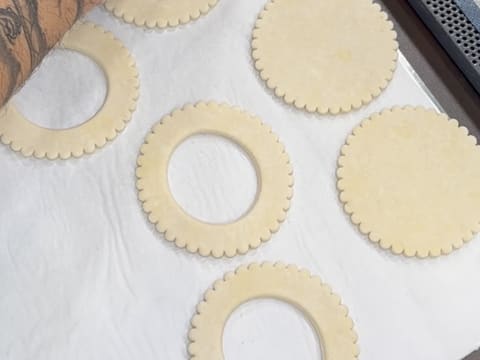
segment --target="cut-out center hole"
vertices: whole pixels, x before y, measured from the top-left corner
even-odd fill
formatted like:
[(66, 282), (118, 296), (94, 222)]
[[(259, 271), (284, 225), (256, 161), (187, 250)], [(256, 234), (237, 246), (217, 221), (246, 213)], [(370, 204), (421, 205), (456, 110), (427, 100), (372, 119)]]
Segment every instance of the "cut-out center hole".
[(323, 359), (319, 339), (310, 323), (299, 310), (287, 303), (271, 299), (261, 299), (247, 302), (235, 310), (229, 318), (224, 328), (223, 343), (223, 351), (225, 360), (258, 359), (295, 360), (297, 359), (310, 360)]
[(19, 111), (30, 121), (45, 128), (54, 129), (65, 129), (77, 126), (87, 121), (96, 114), (102, 106), (106, 96), (107, 90), (106, 78), (101, 68), (90, 58), (78, 52), (62, 49), (55, 49), (49, 54), (20, 91), (14, 96), (13, 100)]
[(210, 134), (198, 134), (188, 138), (179, 145), (173, 153), (169, 163), (168, 178), (170, 190), (174, 198), (187, 214), (204, 222), (217, 224), (233, 222), (247, 213), (255, 201), (257, 190), (257, 180), (255, 168), (247, 154), (235, 143), (223, 137)]

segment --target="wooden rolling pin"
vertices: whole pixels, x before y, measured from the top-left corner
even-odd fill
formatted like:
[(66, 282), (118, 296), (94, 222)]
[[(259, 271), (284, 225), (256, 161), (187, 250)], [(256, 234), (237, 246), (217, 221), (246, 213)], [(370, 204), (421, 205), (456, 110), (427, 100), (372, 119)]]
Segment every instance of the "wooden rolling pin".
[(4, 105), (15, 92), (28, 78), (32, 72), (56, 43), (61, 39), (63, 35), (75, 22), (81, 16), (95, 6), (104, 1), (100, 0), (0, 0), (0, 107)]

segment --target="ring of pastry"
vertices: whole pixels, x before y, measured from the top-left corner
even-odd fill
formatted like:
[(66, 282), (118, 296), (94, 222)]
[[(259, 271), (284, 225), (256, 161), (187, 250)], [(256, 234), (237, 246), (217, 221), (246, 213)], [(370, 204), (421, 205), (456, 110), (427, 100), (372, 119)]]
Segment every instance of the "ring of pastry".
[[(149, 221), (154, 224), (159, 232), (163, 233), (166, 240), (175, 242), (178, 247), (185, 248), (190, 252), (197, 252), (203, 256), (211, 255), (215, 257), (227, 256), (232, 257), (238, 253), (242, 254), (268, 240), (285, 218), (293, 192), (293, 183), (292, 168), (283, 146), (269, 128), (258, 119), (230, 106), (222, 104), (201, 102), (195, 105), (189, 105), (167, 116), (153, 128), (152, 132), (147, 136), (138, 159), (137, 178), (137, 187), (144, 211), (148, 214)], [(251, 158), (257, 171), (258, 185), (256, 200), (246, 215), (231, 223), (225, 224), (205, 223), (187, 214), (176, 202), (169, 189), (167, 172), (170, 158), (177, 146), (190, 136), (204, 133), (216, 134), (225, 137), (241, 146)]]
[(133, 59), (126, 48), (111, 33), (96, 25), (89, 23), (78, 23), (66, 34), (59, 46), (68, 49), (84, 54), (96, 62), (102, 69), (106, 76), (108, 91), (103, 105), (93, 117), (81, 125), (67, 129), (48, 129), (37, 125), (31, 122), (17, 110), (12, 103), (7, 104), (0, 112), (0, 137), (2, 142), (25, 156), (33, 156), (37, 158), (59, 159), (67, 159), (73, 156), (79, 157), (86, 153), (91, 153), (105, 145), (107, 141), (113, 140), (125, 127), (136, 107), (139, 83), (137, 70)]
[(144, 0), (106, 0), (105, 7), (116, 16), (123, 19), (125, 22), (132, 23), (138, 26), (142, 26), (150, 28), (159, 28), (174, 27), (197, 19), (202, 15), (207, 13), (217, 4), (218, 0), (164, 0), (160, 1)]
[(301, 270), (293, 265), (289, 265), (265, 263), (261, 264), (254, 263), (247, 266), (242, 266), (233, 273), (227, 273), (222, 280), (218, 280), (206, 293), (203, 301), (198, 304), (196, 313), (192, 319), (189, 334), (189, 342), (188, 350), (190, 357), (199, 360), (223, 360), (222, 340), (224, 327), (230, 316), (239, 306), (249, 301), (262, 298), (271, 298), (287, 302), (300, 310), (312, 324), (321, 344), (322, 360), (356, 360), (359, 353), (357, 342), (357, 337), (352, 319), (348, 316), (348, 309), (341, 303), (341, 299), (333, 293), (330, 287), (322, 282), (318, 277), (312, 276), (307, 270)]

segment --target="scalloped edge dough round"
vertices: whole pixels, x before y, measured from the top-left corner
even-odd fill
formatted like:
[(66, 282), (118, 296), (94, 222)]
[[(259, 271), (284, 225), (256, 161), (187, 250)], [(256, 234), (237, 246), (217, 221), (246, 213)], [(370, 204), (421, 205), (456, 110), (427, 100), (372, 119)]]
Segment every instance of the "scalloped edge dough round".
[(122, 19), (126, 22), (139, 26), (151, 28), (160, 28), (175, 27), (192, 21), (207, 13), (217, 4), (218, 0), (165, 0), (153, 2), (150, 0), (106, 0), (105, 4), (105, 8), (111, 12), (117, 17)]
[(474, 136), (468, 136), (468, 129), (459, 126), (458, 122), (433, 110), (409, 107), (400, 108), (396, 107), (373, 115), (365, 120), (349, 135), (338, 160), (337, 185), (345, 211), (363, 234), (367, 234), (370, 240), (379, 244), (381, 248), (390, 249), (393, 253), (422, 258), (439, 256), (448, 254), (473, 238), (474, 233), (480, 231), (480, 149)]
[(70, 31), (66, 33), (59, 46), (84, 54), (96, 62), (102, 69), (106, 76), (108, 91), (103, 105), (93, 117), (81, 125), (67, 129), (48, 129), (37, 125), (26, 119), (10, 102), (0, 112), (0, 140), (15, 151), (19, 151), (25, 156), (33, 156), (37, 158), (59, 159), (67, 159), (73, 156), (79, 157), (86, 153), (91, 153), (115, 138), (125, 127), (136, 107), (136, 101), (138, 97), (138, 73), (133, 59), (126, 48), (109, 32), (98, 26), (91, 23), (77, 23)]
[[(270, 128), (258, 119), (230, 106), (223, 104), (201, 102), (175, 111), (153, 127), (140, 151), (137, 170), (139, 198), (150, 222), (154, 224), (159, 232), (163, 233), (166, 240), (175, 242), (178, 247), (185, 248), (190, 252), (197, 252), (203, 256), (221, 257), (225, 255), (231, 257), (238, 253), (242, 254), (268, 240), (284, 220), (293, 194), (293, 171), (283, 145), (279, 141), (278, 137), (272, 133)], [(174, 199), (169, 189), (167, 172), (170, 158), (176, 147), (189, 137), (201, 133), (208, 133), (222, 136), (238, 144), (247, 152), (255, 166), (258, 180), (258, 189), (255, 203), (243, 217), (231, 223), (225, 224), (213, 224), (202, 222), (187, 214)]]
[[(255, 65), (266, 85), (287, 103), (310, 112), (337, 114), (350, 111), (368, 103), (380, 94), (392, 78), (396, 67), (398, 45), (392, 23), (378, 5), (369, 0), (352, 0), (348, 1), (326, 0), (319, 3), (315, 0), (270, 0), (258, 17), (252, 37), (252, 55)], [(363, 34), (366, 41), (362, 42), (354, 34)], [(359, 89), (351, 88), (359, 83), (363, 85)]]
[(188, 349), (191, 358), (198, 360), (219, 360), (224, 359), (222, 346), (223, 330), (231, 314), (241, 305), (251, 300), (263, 298), (271, 298), (281, 300), (298, 308), (312, 324), (321, 344), (322, 360), (352, 360), (357, 359), (359, 352), (357, 344), (357, 337), (352, 319), (348, 315), (348, 309), (341, 303), (341, 299), (333, 293), (330, 287), (308, 272), (291, 265), (265, 263), (261, 264), (254, 263), (247, 266), (241, 266), (233, 273), (227, 273), (222, 280), (216, 281), (211, 289), (206, 292), (203, 301), (198, 304), (196, 313), (192, 319), (189, 334), (190, 343)]

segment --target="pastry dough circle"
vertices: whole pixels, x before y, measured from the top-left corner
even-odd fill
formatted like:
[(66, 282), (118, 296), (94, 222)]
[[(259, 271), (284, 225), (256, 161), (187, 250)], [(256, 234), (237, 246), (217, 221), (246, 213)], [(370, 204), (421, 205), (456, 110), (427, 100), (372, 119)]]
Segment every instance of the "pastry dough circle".
[(311, 275), (308, 271), (299, 269), (293, 265), (286, 266), (280, 263), (273, 264), (269, 263), (258, 264), (254, 263), (247, 266), (242, 266), (233, 273), (227, 273), (223, 279), (215, 282), (213, 288), (207, 291), (202, 302), (197, 305), (197, 314), (193, 317), (189, 334), (190, 343), (188, 349), (191, 358), (199, 360), (223, 360), (222, 338), (224, 326), (232, 312), (241, 305), (251, 300), (262, 298), (273, 298), (287, 302), (301, 310), (310, 321), (321, 343), (322, 359), (327, 360), (350, 360), (357, 359), (359, 352), (356, 335), (353, 322), (348, 315), (348, 310), (341, 302), (340, 298), (332, 292), (331, 288), (325, 284), (317, 277)]
[(149, 28), (159, 28), (174, 27), (195, 20), (208, 12), (217, 4), (218, 0), (106, 0), (105, 7), (116, 16), (129, 23), (133, 23), (138, 26), (145, 26)]
[[(154, 127), (151, 133), (147, 136), (138, 159), (137, 178), (137, 187), (144, 211), (148, 214), (148, 218), (164, 236), (166, 240), (175, 242), (177, 246), (204, 256), (212, 255), (216, 257), (226, 256), (231, 257), (238, 253), (242, 254), (268, 240), (285, 218), (293, 192), (293, 183), (292, 168), (283, 146), (275, 135), (271, 133), (271, 129), (257, 118), (224, 104), (208, 103), (198, 103), (173, 112)], [(201, 133), (210, 133), (226, 137), (241, 146), (250, 156), (256, 168), (259, 185), (255, 202), (248, 213), (241, 218), (229, 224), (212, 224), (203, 222), (188, 215), (177, 203), (170, 192), (168, 182), (168, 166), (171, 155), (179, 144), (189, 137)]]
[(466, 128), (460, 127), (457, 121), (428, 109), (407, 107), (386, 110), (363, 121), (348, 138), (342, 149), (337, 172), (340, 197), (346, 211), (362, 233), (367, 234), (372, 241), (396, 254), (423, 257), (447, 254), (460, 247), (480, 230), (480, 150), (473, 136), (469, 136)]
[(59, 46), (85, 54), (100, 65), (106, 76), (108, 84), (108, 92), (102, 108), (88, 121), (78, 126), (67, 129), (48, 129), (37, 125), (27, 120), (11, 103), (6, 105), (0, 112), (0, 138), (3, 143), (10, 146), (14, 151), (19, 151), (25, 156), (33, 156), (37, 158), (60, 159), (67, 159), (72, 156), (79, 157), (86, 153), (90, 153), (104, 146), (108, 140), (113, 140), (125, 127), (136, 107), (136, 101), (138, 97), (138, 75), (134, 61), (125, 47), (109, 32), (96, 25), (89, 23), (81, 23), (76, 25), (66, 34)]
[(396, 65), (398, 44), (393, 26), (378, 4), (373, 4), (371, 0), (271, 0), (260, 14), (253, 32), (252, 53), (256, 68), (269, 88), (288, 103), (310, 112), (333, 113), (346, 112), (366, 104), (381, 93), (391, 79)]

